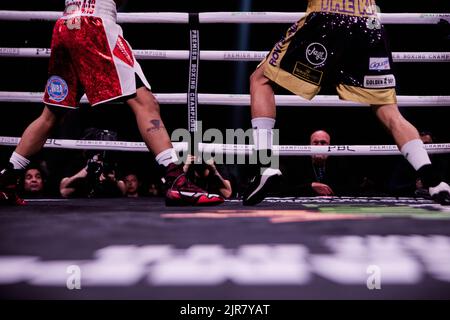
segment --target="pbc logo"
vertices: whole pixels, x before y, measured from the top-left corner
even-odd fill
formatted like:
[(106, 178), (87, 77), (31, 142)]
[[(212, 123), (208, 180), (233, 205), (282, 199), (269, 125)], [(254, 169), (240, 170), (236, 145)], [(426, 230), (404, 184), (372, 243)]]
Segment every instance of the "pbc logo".
[(389, 58), (385, 57), (386, 58), (370, 58), (369, 65), (369, 70), (390, 70), (390, 65)]
[(61, 102), (62, 101), (67, 97), (68, 93), (68, 86), (66, 82), (60, 77), (56, 76), (52, 76), (48, 81), (47, 84), (46, 89), (50, 99), (57, 102)]
[(318, 66), (323, 65), (327, 59), (328, 53), (324, 45), (320, 44), (322, 43), (312, 43), (307, 47), (306, 52), (306, 58), (311, 65)]
[(338, 146), (329, 146), (328, 148), (328, 152), (334, 152), (332, 151), (342, 152), (347, 151), (351, 152), (355, 152), (357, 151), (353, 149), (352, 150), (350, 146), (340, 145)]

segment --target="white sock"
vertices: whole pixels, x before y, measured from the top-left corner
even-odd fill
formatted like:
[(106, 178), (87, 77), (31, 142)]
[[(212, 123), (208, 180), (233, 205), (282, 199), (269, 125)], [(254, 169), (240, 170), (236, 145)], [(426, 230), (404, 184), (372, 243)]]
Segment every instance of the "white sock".
[(251, 120), (252, 125), (253, 129), (253, 137), (256, 150), (271, 150), (273, 142), (273, 130), (275, 123), (275, 119), (271, 118), (263, 117), (258, 117), (260, 118), (255, 118)]
[(14, 169), (19, 170), (26, 169), (26, 168), (30, 163), (30, 161), (24, 157), (19, 154), (15, 152), (13, 152), (9, 161), (13, 164)]
[(417, 171), (423, 166), (431, 163), (430, 159), (422, 141), (419, 139), (415, 139), (408, 142), (401, 147), (401, 152), (408, 161), (414, 168)]
[(158, 164), (162, 165), (166, 167), (170, 165), (169, 164), (178, 162), (178, 157), (176, 152), (174, 148), (170, 148), (163, 151), (156, 156), (156, 158), (155, 158), (158, 163)]

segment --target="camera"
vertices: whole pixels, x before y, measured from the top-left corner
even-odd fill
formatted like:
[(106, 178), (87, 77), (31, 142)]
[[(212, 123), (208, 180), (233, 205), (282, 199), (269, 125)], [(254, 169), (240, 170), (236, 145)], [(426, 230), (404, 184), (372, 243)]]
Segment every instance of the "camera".
[(92, 159), (88, 159), (87, 167), (87, 171), (89, 180), (91, 180), (95, 181), (99, 180), (101, 175), (103, 172), (103, 166), (102, 161), (98, 159), (96, 154)]
[[(121, 192), (117, 186), (117, 182), (114, 175), (116, 174), (117, 165), (111, 158), (111, 154), (106, 155), (106, 151), (88, 151), (84, 153), (88, 160), (87, 163), (87, 176), (86, 178), (90, 197), (109, 197), (120, 196)], [(113, 131), (95, 128), (89, 128), (85, 131), (85, 135), (83, 139), (91, 139), (103, 141), (117, 141), (117, 133)]]
[(105, 156), (104, 155), (96, 154), (90, 160), (89, 158), (87, 166), (88, 178), (89, 178), (95, 181), (99, 180), (102, 174), (106, 178), (108, 178), (108, 175), (116, 173), (115, 172), (115, 164), (109, 162), (105, 160)]
[(87, 178), (89, 193), (89, 197), (116, 197), (121, 196), (121, 191), (118, 189), (117, 184), (115, 177), (111, 177), (111, 174), (115, 174), (116, 167), (115, 163), (107, 162), (104, 158), (99, 155), (95, 155), (93, 158), (88, 161), (87, 168)]

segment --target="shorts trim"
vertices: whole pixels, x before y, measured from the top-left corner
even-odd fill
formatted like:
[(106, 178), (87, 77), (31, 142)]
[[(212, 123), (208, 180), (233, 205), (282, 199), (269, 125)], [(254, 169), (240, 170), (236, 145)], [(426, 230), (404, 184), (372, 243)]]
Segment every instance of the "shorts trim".
[(267, 78), (295, 94), (304, 98), (308, 100), (312, 100), (316, 96), (320, 90), (320, 86), (315, 85), (311, 83), (298, 78), (290, 73), (287, 72), (281, 69), (272, 67), (269, 63), (265, 63), (264, 68), (264, 74)]
[(78, 109), (78, 107), (64, 105), (52, 103), (46, 102), (48, 101), (43, 100), (43, 102), (45, 105), (59, 107), (70, 109)]
[(129, 93), (120, 95), (107, 99), (91, 104), (92, 107), (102, 104), (106, 103), (122, 98), (126, 97), (131, 96), (134, 94), (136, 94), (137, 90), (133, 93)]
[(339, 84), (336, 88), (340, 99), (369, 104), (370, 105), (378, 105), (397, 104), (396, 92), (395, 88), (377, 89), (369, 89), (342, 84)]

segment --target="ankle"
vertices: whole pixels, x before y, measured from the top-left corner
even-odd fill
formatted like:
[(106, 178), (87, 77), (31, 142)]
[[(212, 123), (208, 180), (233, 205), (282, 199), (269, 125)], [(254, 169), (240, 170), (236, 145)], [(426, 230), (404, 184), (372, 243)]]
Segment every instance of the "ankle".
[(272, 155), (273, 153), (271, 149), (261, 149), (255, 151), (255, 156), (256, 158), (254, 162), (256, 162), (256, 166), (258, 169), (263, 168), (268, 168), (272, 167), (273, 163), (273, 157)]
[(432, 165), (433, 164), (426, 164), (417, 170), (417, 173), (423, 184), (425, 188), (435, 187), (439, 185), (441, 181), (436, 171)]
[(182, 165), (178, 165), (174, 163), (172, 163), (165, 167), (160, 167), (161, 173), (162, 173), (161, 176), (163, 176), (165, 181), (172, 181), (176, 179), (176, 178), (184, 173)]

